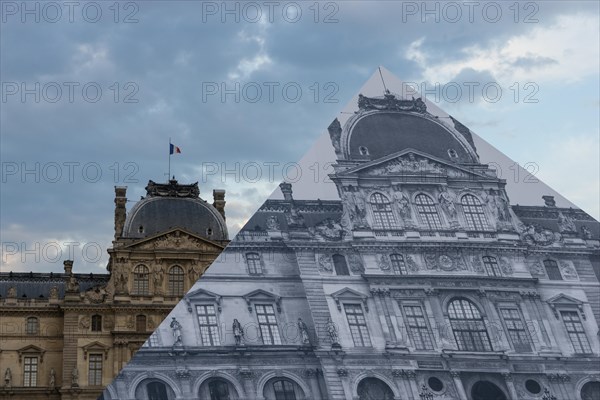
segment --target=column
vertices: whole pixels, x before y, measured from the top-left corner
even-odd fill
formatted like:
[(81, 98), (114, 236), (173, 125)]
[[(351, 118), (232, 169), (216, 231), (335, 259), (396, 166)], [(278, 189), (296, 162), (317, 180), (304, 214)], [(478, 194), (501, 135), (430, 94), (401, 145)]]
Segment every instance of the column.
[(502, 375), (505, 381), (505, 383), (509, 391), (510, 395), (510, 397), (514, 400), (518, 400), (518, 395), (515, 387), (513, 381), (512, 374), (507, 372), (503, 373), (502, 374)]
[(317, 400), (321, 400), (321, 398), (322, 398), (317, 376), (318, 372), (319, 371), (313, 368), (307, 368), (305, 371), (305, 375), (307, 380), (309, 383), (311, 389), (312, 395), (311, 399)]
[(407, 377), (407, 382), (410, 388), (413, 395), (413, 398), (416, 399), (420, 398), (419, 395), (419, 391), (418, 386), (416, 380), (416, 372), (411, 370), (406, 370), (405, 373), (406, 379)]
[(460, 376), (460, 372), (458, 371), (450, 371), (450, 374), (453, 379), (454, 384), (459, 396), (459, 400), (468, 400), (462, 381)]

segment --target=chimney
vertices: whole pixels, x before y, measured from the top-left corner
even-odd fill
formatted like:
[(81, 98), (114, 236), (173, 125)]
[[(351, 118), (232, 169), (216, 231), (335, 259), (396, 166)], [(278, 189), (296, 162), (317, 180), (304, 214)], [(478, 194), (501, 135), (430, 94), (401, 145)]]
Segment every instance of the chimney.
[(65, 274), (67, 275), (71, 275), (72, 273), (73, 261), (71, 260), (64, 260), (63, 262)]
[(292, 188), (292, 184), (286, 182), (282, 182), (279, 186), (282, 193), (286, 201), (293, 201)]
[(125, 221), (126, 217), (126, 201), (127, 203), (126, 193), (127, 187), (123, 187), (115, 186), (115, 198), (114, 200), (115, 206), (114, 227), (115, 231), (114, 236), (115, 240), (122, 236)]
[(550, 207), (556, 207), (556, 203), (554, 199), (554, 196), (546, 195), (542, 196), (543, 201), (544, 199), (545, 205), (545, 206)]
[(225, 212), (224, 210), (226, 202), (225, 199), (225, 190), (220, 189), (216, 189), (214, 190), (213, 191), (213, 201), (214, 199), (213, 205), (222, 216), (224, 220), (225, 218)]

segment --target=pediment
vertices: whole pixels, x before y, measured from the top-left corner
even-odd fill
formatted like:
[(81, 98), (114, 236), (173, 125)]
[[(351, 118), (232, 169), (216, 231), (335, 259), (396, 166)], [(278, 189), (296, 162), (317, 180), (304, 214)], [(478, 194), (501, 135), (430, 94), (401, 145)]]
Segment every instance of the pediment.
[(188, 312), (192, 313), (192, 303), (199, 302), (209, 302), (216, 303), (219, 312), (221, 312), (221, 302), (222, 296), (206, 290), (202, 289), (197, 289), (196, 291), (190, 292), (184, 296), (184, 300), (187, 305)]
[(40, 362), (43, 362), (43, 358), (44, 356), (45, 350), (37, 346), (33, 345), (28, 345), (24, 347), (17, 350), (17, 351), (19, 358), (19, 364), (22, 360), (23, 355), (24, 356), (35, 355), (39, 355), (40, 357)]
[(382, 158), (368, 162), (339, 173), (340, 176), (356, 175), (363, 176), (375, 176), (379, 177), (400, 175), (404, 176), (409, 175), (429, 175), (444, 176), (450, 178), (464, 178), (475, 177), (489, 179), (498, 179), (491, 171), (489, 175), (476, 172), (460, 166), (432, 156), (413, 149), (405, 149), (401, 151), (394, 153)]
[(360, 301), (364, 306), (366, 311), (368, 312), (368, 307), (367, 302), (368, 296), (350, 288), (346, 287), (331, 294), (335, 301), (337, 307), (340, 312), (341, 310), (341, 303), (344, 301)]
[(281, 312), (280, 304), (281, 300), (281, 297), (266, 291), (262, 289), (257, 289), (243, 296), (246, 301), (248, 306), (248, 309), (251, 313), (252, 309), (252, 304), (255, 302), (273, 302), (276, 304), (278, 312)]
[(171, 230), (146, 238), (140, 240), (123, 247), (125, 249), (154, 250), (191, 250), (205, 252), (221, 252), (224, 248), (224, 246), (185, 230), (180, 228), (173, 228)]
[(108, 353), (110, 346), (109, 346), (97, 341), (96, 341), (83, 346), (82, 348), (84, 352), (84, 359), (87, 359), (88, 354), (91, 353), (102, 353), (105, 355), (105, 359), (107, 359)]
[(569, 296), (561, 293), (561, 294), (555, 296), (547, 300), (548, 304), (559, 305), (564, 305), (579, 306), (583, 304), (583, 302), (579, 300)]

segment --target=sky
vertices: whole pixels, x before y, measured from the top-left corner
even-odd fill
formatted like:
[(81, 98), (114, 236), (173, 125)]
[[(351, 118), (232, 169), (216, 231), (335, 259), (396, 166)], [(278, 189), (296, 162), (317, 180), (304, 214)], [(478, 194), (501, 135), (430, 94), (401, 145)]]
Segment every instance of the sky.
[[(141, 197), (148, 180), (167, 180), (169, 139), (183, 151), (171, 158), (171, 172), (181, 183), (199, 182), (202, 197), (212, 202), (212, 188), (225, 189), (227, 221), (231, 238), (283, 179), (294, 180), (296, 171), (325, 177), (331, 152), (325, 129), (336, 116), (342, 119), (356, 107), (355, 96), (362, 90), (375, 94), (382, 89), (376, 79), (364, 87), (380, 65), (395, 93), (406, 94), (415, 86), (426, 100), (462, 122), (478, 135), (478, 148), (485, 161), (502, 160), (512, 203), (543, 205), (538, 195), (551, 189), (531, 182), (520, 166), (597, 219), (600, 215), (599, 49), (600, 13), (598, 2), (547, 1), (535, 2), (396, 2), (388, 1), (288, 2), (134, 1), (112, 2), (18, 2), (1, 0), (0, 5), (0, 234), (1, 250), (0, 271), (62, 271), (63, 259), (75, 259), (75, 272), (104, 272), (113, 235), (114, 186), (128, 186), (128, 210)], [(325, 184), (322, 195), (298, 185), (296, 197), (328, 197)]]

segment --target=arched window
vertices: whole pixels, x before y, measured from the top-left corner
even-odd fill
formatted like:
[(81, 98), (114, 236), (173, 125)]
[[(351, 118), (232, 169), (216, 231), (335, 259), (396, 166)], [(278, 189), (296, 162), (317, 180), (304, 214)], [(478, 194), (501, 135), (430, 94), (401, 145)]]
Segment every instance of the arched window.
[(299, 385), (289, 379), (275, 378), (269, 382), (264, 386), (263, 394), (266, 400), (299, 400), (304, 398), (304, 394), (302, 390)]
[(563, 278), (560, 271), (558, 263), (554, 260), (548, 259), (543, 261), (544, 265), (544, 266), (549, 279), (552, 280), (563, 280)]
[(218, 378), (214, 378), (204, 382), (201, 386), (200, 390), (200, 394), (199, 398), (203, 400), (234, 400), (238, 399), (238, 395), (236, 389), (231, 383), (224, 379)]
[(168, 288), (170, 296), (183, 296), (184, 292), (184, 273), (183, 269), (179, 266), (174, 266), (169, 270), (168, 277)]
[(336, 274), (337, 275), (350, 275), (349, 272), (345, 256), (338, 254), (336, 254), (332, 256), (332, 258)]
[(148, 400), (164, 400), (169, 398), (167, 394), (167, 389), (165, 383), (155, 381), (148, 383), (147, 387)]
[(369, 155), (369, 153), (368, 148), (364, 146), (360, 146), (359, 149), (359, 151), (360, 155), (365, 156)]
[(137, 265), (134, 270), (133, 291), (134, 295), (149, 295), (149, 269), (144, 265)]
[(461, 202), (469, 230), (482, 231), (488, 229), (488, 222), (483, 207), (478, 199), (474, 196), (470, 194), (462, 195)]
[(584, 400), (600, 400), (600, 382), (596, 381), (592, 381), (594, 382), (588, 382), (584, 384), (581, 390), (581, 399)]
[(91, 331), (98, 332), (102, 331), (102, 316), (97, 314), (91, 317)]
[(28, 317), (26, 320), (26, 334), (29, 335), (37, 335), (39, 332), (39, 321), (37, 317)]
[(394, 396), (393, 392), (387, 384), (381, 380), (376, 378), (365, 378), (358, 384), (357, 391), (358, 396), (359, 400), (393, 400)]
[(375, 227), (381, 229), (395, 229), (397, 225), (395, 218), (392, 211), (391, 205), (387, 197), (380, 193), (373, 193), (370, 198), (370, 203), (373, 211)]
[(144, 315), (137, 315), (136, 318), (136, 331), (139, 332), (145, 332), (146, 330), (146, 316)]
[(253, 253), (247, 253), (246, 256), (246, 262), (248, 267), (248, 271), (250, 275), (253, 275), (262, 274), (262, 268), (260, 254), (252, 252)]
[(491, 343), (485, 326), (484, 321), (477, 308), (472, 302), (466, 299), (456, 299), (451, 302), (448, 307), (448, 313), (451, 325), (459, 350), (470, 351), (492, 351)]
[(485, 270), (488, 276), (501, 276), (501, 273), (496, 258), (491, 256), (486, 256), (482, 257)]
[(441, 221), (436, 207), (434, 202), (431, 197), (424, 194), (420, 194), (415, 197), (415, 205), (423, 223), (426, 225), (429, 230), (438, 230), (442, 229)]
[(400, 254), (390, 254), (390, 259), (394, 273), (399, 275), (403, 275), (407, 274), (406, 266), (404, 260), (403, 256)]

